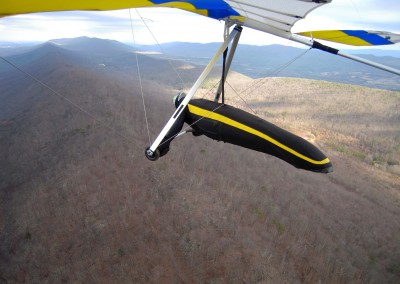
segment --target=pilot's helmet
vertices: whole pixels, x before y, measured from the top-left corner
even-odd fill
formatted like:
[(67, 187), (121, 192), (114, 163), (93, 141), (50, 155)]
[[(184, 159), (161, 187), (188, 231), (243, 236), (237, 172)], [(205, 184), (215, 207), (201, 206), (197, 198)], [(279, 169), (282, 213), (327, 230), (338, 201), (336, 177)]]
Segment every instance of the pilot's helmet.
[(174, 96), (173, 99), (173, 104), (175, 105), (176, 109), (181, 103), (184, 99), (186, 95), (184, 92), (179, 92), (178, 95)]

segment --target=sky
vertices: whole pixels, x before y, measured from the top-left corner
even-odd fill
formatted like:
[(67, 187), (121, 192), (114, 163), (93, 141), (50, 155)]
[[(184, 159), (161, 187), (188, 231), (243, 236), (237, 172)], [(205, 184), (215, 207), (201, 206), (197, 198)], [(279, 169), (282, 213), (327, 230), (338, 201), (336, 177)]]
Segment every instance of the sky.
[[(112, 39), (127, 43), (146, 44), (152, 44), (179, 41), (184, 42), (197, 42), (201, 43), (222, 41), (224, 24), (221, 22), (181, 10), (164, 8), (143, 8), (139, 9), (97, 12), (87, 11), (45, 13), (29, 14), (0, 18), (0, 41), (19, 42), (42, 42), (58, 38), (68, 38), (84, 36)], [(296, 23), (292, 30), (294, 32), (310, 30), (331, 29), (356, 29), (379, 30), (400, 33), (400, 0), (334, 0), (329, 4), (325, 5), (311, 12), (306, 18)], [(249, 29), (245, 29), (239, 41), (244, 44), (262, 45), (277, 44), (297, 46), (299, 45), (277, 37)], [(394, 50), (400, 50), (400, 43), (387, 48)], [(132, 16), (132, 29), (130, 18)]]

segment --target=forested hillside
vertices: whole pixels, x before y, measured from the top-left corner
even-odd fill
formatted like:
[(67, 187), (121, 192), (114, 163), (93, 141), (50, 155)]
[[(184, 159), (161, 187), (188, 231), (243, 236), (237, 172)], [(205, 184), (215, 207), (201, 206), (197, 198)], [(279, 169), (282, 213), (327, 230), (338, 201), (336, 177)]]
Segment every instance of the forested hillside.
[[(151, 58), (120, 46), (111, 53), (100, 48), (92, 57), (83, 55), (76, 44), (73, 48), (63, 41), (63, 45), (45, 44), (35, 49), (6, 58), (48, 86), (44, 86), (2, 62), (0, 70), (0, 283), (56, 283), (65, 282), (108, 283), (398, 283), (400, 279), (400, 181), (399, 174), (400, 93), (306, 79), (272, 78), (254, 80), (236, 73), (228, 77), (227, 101), (302, 136), (318, 145), (333, 162), (334, 173), (320, 174), (303, 171), (273, 157), (201, 137), (185, 135), (174, 140), (169, 154), (155, 162), (148, 161), (143, 154), (149, 140), (136, 62), (138, 57), (150, 136), (154, 139), (174, 109), (170, 101), (179, 89), (186, 90), (201, 71), (201, 67), (182, 62)], [(217, 81), (215, 72), (196, 96), (211, 97), (211, 90)]]

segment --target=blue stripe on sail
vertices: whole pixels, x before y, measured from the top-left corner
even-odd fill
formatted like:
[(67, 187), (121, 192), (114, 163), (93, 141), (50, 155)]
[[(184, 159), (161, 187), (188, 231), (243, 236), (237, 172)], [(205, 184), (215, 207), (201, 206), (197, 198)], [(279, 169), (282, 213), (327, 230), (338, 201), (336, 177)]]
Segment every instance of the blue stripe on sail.
[(207, 10), (208, 12), (208, 16), (215, 19), (222, 19), (231, 16), (239, 16), (240, 14), (238, 13), (225, 2), (222, 0), (151, 0), (152, 3), (157, 4), (164, 4), (172, 2), (177, 2), (188, 3), (192, 5), (197, 9)]
[(347, 34), (347, 35), (357, 37), (373, 45), (385, 45), (392, 44), (394, 43), (390, 41), (390, 37), (389, 39), (387, 39), (377, 34), (369, 33), (367, 31), (359, 30), (343, 30), (341, 31)]

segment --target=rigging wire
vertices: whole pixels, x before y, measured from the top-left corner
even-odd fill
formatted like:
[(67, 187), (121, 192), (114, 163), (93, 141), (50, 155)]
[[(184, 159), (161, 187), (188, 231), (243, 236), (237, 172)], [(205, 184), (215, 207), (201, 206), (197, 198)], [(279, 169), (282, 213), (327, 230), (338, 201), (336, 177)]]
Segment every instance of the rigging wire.
[[(255, 86), (255, 88), (251, 91), (253, 92), (260, 88), (261, 86), (265, 84), (269, 77), (270, 77), (279, 73), (292, 64), (297, 60), (306, 54), (311, 48), (305, 51), (299, 55), (282, 65), (278, 67), (274, 70), (269, 73), (266, 77), (260, 80), (256, 83), (250, 84), (250, 86), (244, 90), (240, 92), (239, 92), (230, 84), (228, 80), (225, 81), (234, 92), (246, 106), (249, 109), (256, 115), (258, 115), (258, 114), (246, 101), (244, 97), (246, 97), (249, 92), (249, 90)], [(203, 99), (205, 96), (204, 94)], [(206, 93), (207, 94), (210, 92)], [(240, 95), (243, 94), (245, 95)]]
[[(145, 119), (148, 136), (149, 144), (151, 144), (151, 140), (149, 126), (147, 113), (145, 101), (144, 96), (143, 86), (142, 82), (140, 69), (139, 62), (139, 58), (137, 52), (135, 52), (136, 61), (136, 65), (138, 74), (140, 88), (142, 101), (143, 105)], [(129, 13), (131, 30), (133, 43), (136, 48), (135, 34), (134, 36), (133, 23), (131, 13), (131, 9), (128, 9)]]
[(243, 91), (241, 93), (249, 92), (250, 89), (252, 89), (251, 91), (253, 92), (257, 90), (266, 83), (266, 82), (271, 76), (275, 76), (279, 73), (281, 72), (288, 67), (307, 53), (313, 48), (308, 48), (310, 49), (307, 49), (303, 52), (297, 56), (287, 62), (281, 66), (278, 67), (274, 70), (269, 73), (271, 74), (267, 74), (267, 76), (260, 80), (256, 83), (251, 85)]
[[(226, 81), (228, 84), (236, 94), (246, 105), (251, 111), (257, 115), (257, 112), (251, 108), (245, 100), (244, 97), (248, 96), (248, 92), (252, 87), (257, 86), (251, 91), (253, 92), (260, 88), (261, 86), (265, 84), (268, 79), (268, 77), (264, 77), (266, 78), (262, 79), (255, 84), (250, 85), (249, 87), (239, 93), (238, 91), (237, 91)], [(280, 66), (274, 70), (268, 75), (266, 76), (270, 76), (275, 75), (282, 71), (307, 53), (311, 48), (306, 50), (302, 53)], [(159, 146), (160, 146), (169, 141), (185, 133), (190, 128), (195, 124), (207, 117), (200, 117), (199, 119), (194, 122), (183, 129), (182, 131), (166, 140), (162, 142)], [(203, 97), (203, 98), (212, 91), (212, 89), (216, 88), (220, 81), (212, 87)], [(214, 112), (226, 104), (223, 103), (210, 112)], [(245, 94), (242, 98), (241, 94)]]
[[(363, 20), (365, 20), (364, 17), (362, 17), (360, 12), (359, 9), (358, 5), (352, 0), (350, 0), (351, 4), (352, 4), (353, 8), (357, 14), (358, 18), (360, 21), (360, 23), (365, 23), (368, 22)], [(368, 29), (366, 28), (365, 28), (366, 30)]]
[(154, 34), (151, 30), (149, 26), (147, 24), (145, 20), (146, 19), (142, 17), (138, 10), (139, 9), (135, 9), (136, 12), (151, 35), (156, 43), (158, 47), (167, 60), (169, 64), (178, 77), (182, 84), (185, 89), (186, 87), (186, 85), (183, 79), (175, 67), (172, 63), (170, 59), (166, 58), (166, 54), (167, 54), (164, 50), (161, 45), (158, 41)]
[(239, 97), (248, 108), (256, 115), (258, 115), (258, 113), (251, 107), (250, 106), (246, 101), (236, 90), (227, 80), (226, 82), (229, 86), (235, 93), (237, 97)]
[[(170, 59), (166, 57), (166, 53), (150, 28), (147, 24), (145, 20), (149, 20), (142, 17), (142, 16), (136, 8), (135, 10), (137, 14), (148, 31), (153, 38), (157, 45), (168, 62), (168, 63), (177, 76), (181, 82), (183, 88), (187, 88), (187, 87), (183, 79), (175, 67), (172, 63)], [(145, 115), (148, 134), (149, 140), (149, 144), (151, 144), (151, 141), (149, 127), (146, 108), (141, 80), (138, 56), (136, 52), (136, 58), (137, 66), (139, 77), (139, 82), (140, 80), (142, 98)], [(130, 20), (131, 24), (132, 36), (135, 46), (136, 46), (136, 44), (134, 36), (132, 18), (131, 13), (129, 8)], [(161, 145), (181, 134), (178, 133), (178, 134), (160, 144)]]
[(41, 85), (50, 91), (55, 95), (61, 98), (80, 111), (93, 119), (104, 127), (110, 130), (111, 130), (119, 136), (127, 140), (127, 141), (131, 141), (134, 137), (130, 138), (129, 137), (121, 133), (114, 128), (103, 121), (97, 117), (68, 98), (59, 92), (55, 90), (47, 84), (43, 82), (34, 76), (13, 63), (2, 56), (0, 56), (0, 60), (1, 59), (14, 68)]
[[(194, 122), (184, 128), (178, 133), (167, 139), (161, 143), (160, 143), (159, 147), (160, 146), (177, 137), (182, 135), (189, 131), (191, 127), (200, 121), (205, 118), (207, 118), (210, 116), (202, 116)], [(226, 104), (222, 104), (220, 105), (211, 111), (209, 112), (213, 113), (220, 108)]]

